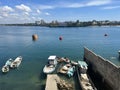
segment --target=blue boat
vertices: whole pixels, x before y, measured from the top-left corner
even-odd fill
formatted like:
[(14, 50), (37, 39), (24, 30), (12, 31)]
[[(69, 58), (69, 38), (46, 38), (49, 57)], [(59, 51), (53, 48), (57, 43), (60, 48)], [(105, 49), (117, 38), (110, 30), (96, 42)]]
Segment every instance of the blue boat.
[(70, 77), (72, 77), (74, 74), (75, 70), (75, 66), (74, 66), (70, 64), (66, 64), (60, 68), (59, 72), (63, 74), (68, 75)]

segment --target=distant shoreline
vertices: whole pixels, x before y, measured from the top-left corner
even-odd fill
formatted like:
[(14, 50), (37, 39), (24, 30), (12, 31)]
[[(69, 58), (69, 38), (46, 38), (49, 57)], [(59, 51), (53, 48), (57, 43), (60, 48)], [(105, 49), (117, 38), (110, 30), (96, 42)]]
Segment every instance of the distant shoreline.
[(103, 27), (101, 26), (107, 27), (116, 26), (120, 26), (120, 21), (113, 21), (105, 20), (99, 21), (95, 20), (89, 21), (78, 21), (80, 20), (72, 21), (68, 21), (60, 22), (56, 20), (54, 21), (49, 22), (49, 23), (43, 20), (39, 20), (41, 21), (36, 21), (33, 23), (23, 23), (19, 24), (21, 23), (17, 24), (19, 23), (11, 24), (0, 24), (0, 26), (35, 26), (48, 27), (52, 28), (53, 27), (97, 27), (95, 26), (99, 27)]
[(71, 28), (74, 27), (111, 27), (115, 26), (116, 27), (120, 27), (120, 25), (94, 25), (82, 26), (51, 26), (45, 25), (47, 26), (43, 25), (31, 25), (19, 24), (0, 24), (0, 26), (31, 26), (44, 27), (56, 28), (59, 27), (59, 28), (62, 27), (60, 28), (65, 27)]

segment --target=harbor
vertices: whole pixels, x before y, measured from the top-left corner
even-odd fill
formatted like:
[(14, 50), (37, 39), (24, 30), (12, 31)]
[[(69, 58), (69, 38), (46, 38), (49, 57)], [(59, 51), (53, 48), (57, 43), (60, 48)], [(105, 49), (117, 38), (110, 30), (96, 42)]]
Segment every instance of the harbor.
[[(65, 64), (68, 66), (61, 66), (63, 71), (62, 72), (60, 68), (59, 71), (59, 72), (63, 74), (65, 74), (70, 78), (68, 71), (69, 73), (69, 67), (71, 67), (70, 64), (71, 64), (75, 66), (76, 70), (76, 71), (73, 72), (76, 73), (77, 77), (77, 81), (79, 82), (79, 87), (80, 87), (79, 90), (118, 90), (120, 89), (119, 85), (120, 81), (119, 83), (120, 77), (120, 68), (115, 66), (115, 65), (107, 60), (106, 60), (102, 57), (89, 50), (89, 49), (85, 47), (84, 50), (84, 61), (78, 61), (78, 63), (76, 62), (77, 64), (76, 65), (70, 62), (68, 62), (69, 64)], [(67, 86), (62, 89), (59, 89), (58, 84), (59, 82), (60, 84), (60, 79), (57, 75), (56, 73), (56, 75), (52, 74), (47, 74), (47, 77), (46, 86), (45, 90), (74, 90), (72, 87), (70, 89), (67, 84), (63, 85), (64, 87), (65, 85)], [(92, 79), (96, 79), (92, 77), (99, 77), (99, 79), (100, 80), (96, 81)], [(91, 76), (90, 73), (94, 73), (94, 76)], [(61, 61), (64, 61), (64, 59), (62, 58), (63, 60)], [(105, 71), (107, 68), (107, 72)], [(112, 74), (110, 73), (114, 73), (114, 75)], [(76, 77), (73, 75), (72, 73), (73, 77)], [(117, 71), (116, 72), (116, 73), (113, 72)], [(96, 84), (100, 83), (99, 84), (99, 85)], [(100, 58), (95, 58), (98, 57)], [(104, 64), (107, 63), (106, 65)], [(77, 90), (78, 90), (78, 88), (76, 89)], [(63, 84), (62, 82), (61, 84)], [(99, 61), (100, 60), (102, 61)], [(98, 65), (99, 64), (101, 65)]]
[[(60, 62), (57, 64), (55, 72), (53, 72), (53, 74), (57, 74), (63, 82), (67, 83), (68, 85), (72, 86), (73, 90), (76, 90), (81, 89), (77, 75), (76, 70), (76, 68), (74, 74), (69, 77), (65, 71), (65, 74), (62, 73), (58, 73), (57, 70), (59, 71), (59, 66), (63, 67), (65, 66), (66, 71), (71, 64), (69, 65), (70, 60), (73, 66), (80, 61), (85, 61), (88, 65), (88, 78), (90, 77), (94, 85), (97, 89), (99, 88), (103, 89), (103, 87), (110, 88), (114, 86), (113, 84), (106, 83), (106, 77), (104, 80), (100, 73), (99, 75), (98, 70), (92, 70), (92, 66), (96, 68), (96, 66), (91, 65), (87, 60), (89, 58), (85, 59), (84, 60), (84, 55), (92, 55), (88, 53), (84, 54), (84, 50), (86, 52), (83, 47), (86, 46), (89, 50), (87, 51), (93, 51), (96, 55), (104, 57), (104, 59), (110, 61), (108, 62), (114, 63), (118, 68), (120, 65), (119, 56), (118, 51), (120, 50), (119, 47), (119, 27), (96, 27), (74, 28), (57, 28), (35, 27), (17, 27), (19, 26), (10, 27), (2, 26), (0, 30), (2, 32), (0, 36), (0, 42), (1, 40), (0, 49), (0, 68), (2, 69), (8, 59), (9, 60), (11, 57), (14, 61), (18, 56), (22, 56), (22, 61), (19, 67), (18, 67), (14, 69), (10, 68), (8, 73), (4, 74), (0, 71), (0, 89), (3, 90), (9, 90), (7, 89), (16, 90), (44, 90), (46, 86), (47, 79), (47, 75), (43, 73), (43, 69), (45, 65), (47, 65), (48, 61), (48, 57), (51, 55), (55, 55), (61, 58), (62, 58), (64, 62), (63, 65), (60, 65)], [(35, 40), (32, 39), (32, 35), (36, 35), (36, 33), (39, 38)], [(110, 67), (114, 67), (111, 65), (111, 63), (109, 68), (106, 68), (106, 67), (102, 69), (104, 72), (110, 68)], [(118, 79), (119, 75), (115, 74), (116, 76), (113, 77), (109, 76), (113, 79), (110, 81), (114, 81), (114, 77), (118, 77), (115, 79)], [(115, 67), (113, 71), (117, 70), (118, 72), (112, 72), (111, 76), (113, 73), (118, 73), (120, 71)], [(108, 35), (106, 38), (104, 35), (106, 32)], [(62, 40), (58, 40), (60, 36), (62, 36)], [(102, 65), (100, 61), (99, 60), (97, 64), (98, 64)], [(107, 64), (109, 63), (104, 63), (105, 66), (109, 65)], [(96, 61), (97, 56), (94, 60)], [(66, 58), (68, 60), (64, 61)], [(109, 90), (111, 89), (107, 89), (105, 90)], [(71, 68), (70, 71), (71, 73)]]

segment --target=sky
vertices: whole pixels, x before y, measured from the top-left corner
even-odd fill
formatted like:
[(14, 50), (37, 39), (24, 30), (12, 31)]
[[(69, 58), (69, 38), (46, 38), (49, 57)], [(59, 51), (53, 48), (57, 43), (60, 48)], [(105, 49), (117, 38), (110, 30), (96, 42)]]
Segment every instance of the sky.
[(4, 24), (19, 23), (33, 23), (42, 19), (46, 21), (46, 22), (50, 22), (53, 20), (62, 21), (60, 22), (67, 21), (77, 21), (75, 20), (84, 21), (101, 20), (108, 20), (115, 21), (115, 20), (119, 21), (120, 19), (120, 0), (0, 0), (0, 24)]

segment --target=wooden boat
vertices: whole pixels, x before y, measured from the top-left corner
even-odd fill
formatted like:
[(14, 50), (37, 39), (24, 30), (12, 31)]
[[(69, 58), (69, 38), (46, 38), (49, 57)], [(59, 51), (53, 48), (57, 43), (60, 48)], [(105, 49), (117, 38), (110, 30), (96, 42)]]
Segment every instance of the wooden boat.
[(65, 57), (60, 57), (62, 58), (58, 57), (58, 62), (61, 62), (70, 63), (70, 60), (69, 59)]
[(95, 90), (90, 82), (89, 78), (88, 78), (87, 74), (80, 74), (80, 79), (81, 83), (80, 81), (82, 89), (85, 90)]
[(9, 66), (5, 65), (2, 67), (2, 72), (5, 73), (9, 72)]
[(57, 65), (57, 57), (54, 55), (50, 56), (48, 58), (48, 64), (44, 66), (43, 71), (44, 73), (48, 74), (49, 73), (53, 73), (51, 72), (55, 71), (55, 69)]
[[(78, 65), (78, 67), (76, 67), (77, 76), (78, 76), (79, 83), (82, 89), (83, 90), (97, 90), (92, 81), (86, 72), (86, 70), (85, 69), (81, 69)], [(82, 71), (81, 72), (81, 70), (82, 70)], [(84, 70), (85, 70), (85, 71), (84, 72)]]
[(20, 56), (18, 57), (12, 62), (10, 66), (11, 68), (15, 68), (19, 67), (20, 63), (21, 65), (22, 57)]
[(70, 64), (66, 64), (60, 68), (59, 73), (65, 74), (69, 76), (70, 77), (72, 77), (74, 73), (75, 69), (75, 66), (73, 66)]

